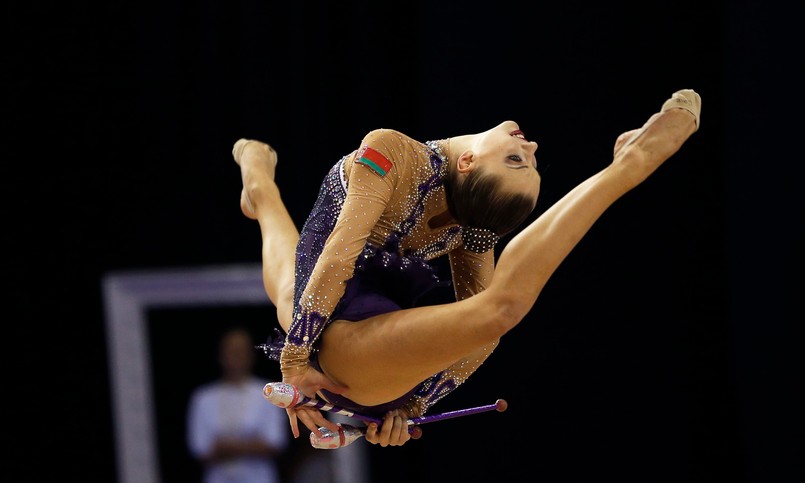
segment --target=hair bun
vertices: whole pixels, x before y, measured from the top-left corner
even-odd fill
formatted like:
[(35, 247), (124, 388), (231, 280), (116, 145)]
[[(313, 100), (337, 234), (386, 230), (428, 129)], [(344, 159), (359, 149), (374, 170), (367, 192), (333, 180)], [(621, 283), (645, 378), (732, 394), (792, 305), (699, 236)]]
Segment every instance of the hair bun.
[(492, 231), (487, 229), (475, 227), (463, 227), (462, 232), (462, 237), (465, 249), (477, 253), (483, 253), (491, 250), (500, 239), (499, 235)]

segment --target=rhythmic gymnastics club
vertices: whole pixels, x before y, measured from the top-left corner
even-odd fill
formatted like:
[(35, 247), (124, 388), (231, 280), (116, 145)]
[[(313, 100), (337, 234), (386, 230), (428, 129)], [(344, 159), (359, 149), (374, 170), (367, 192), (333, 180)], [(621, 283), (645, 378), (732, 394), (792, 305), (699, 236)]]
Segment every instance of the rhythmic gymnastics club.
[[(282, 408), (308, 406), (362, 420), (368, 423), (374, 422), (382, 425), (381, 419), (352, 411), (329, 403), (305, 396), (300, 390), (291, 384), (283, 382), (269, 382), (264, 387), (263, 393), (266, 400)], [(506, 411), (507, 405), (506, 400), (498, 399), (495, 404), (458, 410), (434, 415), (420, 417), (407, 420), (407, 424), (411, 426), (446, 419), (494, 410), (501, 412)]]
[(382, 420), (377, 418), (347, 410), (347, 409), (312, 398), (307, 397), (297, 388), (291, 384), (282, 382), (270, 382), (265, 385), (263, 390), (264, 398), (273, 404), (281, 408), (308, 406), (342, 415), (359, 419), (368, 423), (374, 422), (382, 425)]
[[(311, 431), (310, 438), (311, 444), (314, 448), (323, 449), (337, 449), (348, 445), (365, 435), (366, 427), (360, 428), (345, 424), (339, 424), (339, 431), (332, 431), (323, 427), (319, 428), (322, 434), (320, 438)], [(464, 409), (426, 416), (408, 419), (409, 432), (413, 433), (416, 425), (447, 419), (495, 410), (499, 412), (505, 411), (508, 405), (506, 401), (502, 399), (498, 399), (495, 404), (488, 405)], [(417, 440), (421, 435), (420, 433), (412, 437)]]
[[(308, 406), (361, 420), (367, 423), (374, 422), (382, 426), (382, 420), (374, 417), (348, 410), (338, 406), (305, 396), (300, 390), (291, 384), (282, 382), (272, 382), (266, 384), (263, 391), (265, 399), (277, 406), (283, 408), (303, 406)], [(319, 428), (323, 435), (320, 439), (314, 433), (310, 433), (311, 443), (314, 447), (322, 449), (331, 449), (346, 446), (365, 434), (365, 428), (359, 428), (346, 424), (339, 424), (340, 428), (338, 432), (334, 432), (325, 428)], [(409, 419), (406, 422), (414, 439), (418, 439), (421, 435), (421, 430), (415, 426), (422, 424), (494, 410), (501, 412), (506, 411), (508, 404), (504, 399), (498, 399), (495, 404), (463, 409)], [(334, 445), (334, 441), (340, 442)]]

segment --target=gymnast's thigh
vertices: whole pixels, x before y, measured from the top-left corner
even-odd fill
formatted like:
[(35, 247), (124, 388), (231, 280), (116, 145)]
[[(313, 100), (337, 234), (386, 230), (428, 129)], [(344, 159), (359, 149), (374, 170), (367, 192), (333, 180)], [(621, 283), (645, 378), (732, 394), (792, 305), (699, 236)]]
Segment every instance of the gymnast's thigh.
[(318, 364), (322, 372), (332, 380), (348, 387), (348, 392), (344, 394), (360, 404), (369, 405), (381, 404), (393, 399), (408, 391), (425, 378), (409, 375), (412, 371), (407, 367), (410, 363), (405, 355), (398, 352), (393, 341), (395, 336), (388, 326), (395, 324), (393, 313), (374, 316), (364, 320), (337, 320), (330, 323), (322, 335), (317, 356)]
[(357, 402), (367, 405), (384, 403), (403, 394), (424, 380), (494, 339), (495, 334), (491, 332), (486, 336), (481, 329), (484, 311), (478, 304), (463, 302), (399, 310), (377, 315), (359, 321), (337, 320), (330, 323), (322, 335), (318, 356), (318, 361), (322, 371), (334, 381), (349, 387), (348, 397)]

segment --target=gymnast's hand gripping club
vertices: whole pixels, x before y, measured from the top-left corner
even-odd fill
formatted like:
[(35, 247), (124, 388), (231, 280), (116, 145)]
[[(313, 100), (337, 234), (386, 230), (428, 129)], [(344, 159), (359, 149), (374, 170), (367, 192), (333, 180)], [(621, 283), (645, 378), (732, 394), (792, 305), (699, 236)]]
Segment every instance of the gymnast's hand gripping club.
[[(307, 406), (362, 420), (367, 423), (374, 422), (382, 426), (382, 420), (374, 417), (358, 413), (321, 401), (306, 396), (293, 385), (282, 382), (273, 382), (265, 385), (263, 392), (266, 400), (281, 408)], [(322, 433), (322, 438), (317, 437), (314, 433), (310, 434), (311, 446), (320, 449), (336, 449), (350, 444), (365, 435), (366, 427), (360, 428), (345, 424), (339, 424), (339, 431), (335, 432), (325, 428), (319, 428)], [(498, 412), (506, 411), (508, 404), (504, 399), (499, 399), (493, 404), (408, 419), (409, 431), (415, 440), (421, 435), (421, 431), (416, 425), (494, 410)]]

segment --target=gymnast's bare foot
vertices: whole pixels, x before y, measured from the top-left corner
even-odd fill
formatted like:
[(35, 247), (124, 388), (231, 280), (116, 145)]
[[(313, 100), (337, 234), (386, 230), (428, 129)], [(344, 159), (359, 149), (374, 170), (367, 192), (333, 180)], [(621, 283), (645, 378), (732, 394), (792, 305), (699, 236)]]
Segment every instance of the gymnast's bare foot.
[(643, 127), (625, 132), (618, 137), (612, 154), (616, 155), (625, 146), (627, 146), (637, 140), (649, 126), (653, 123), (666, 111), (674, 109), (681, 109), (685, 110), (694, 117), (695, 126), (694, 132), (698, 130), (700, 123), (701, 99), (698, 93), (690, 89), (683, 89), (676, 92), (667, 100), (663, 103), (661, 110), (650, 117)]
[(240, 203), (242, 212), (250, 219), (256, 219), (255, 206), (253, 202), (253, 195), (260, 186), (266, 179), (273, 182), (275, 174), (277, 161), (277, 152), (267, 144), (256, 140), (240, 139), (233, 145), (232, 156), (241, 169), (243, 184)]

